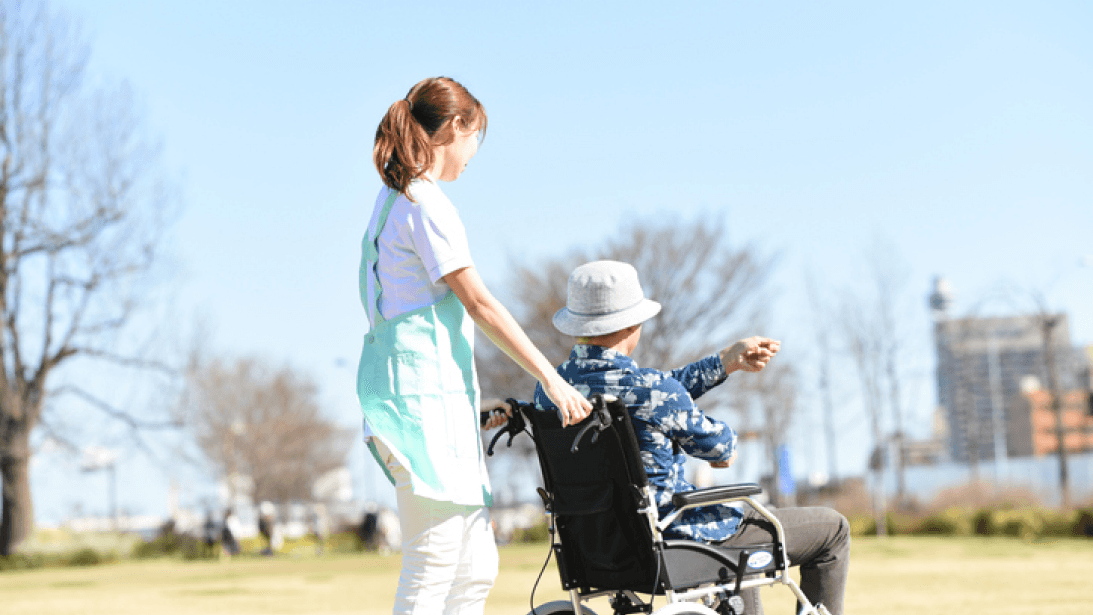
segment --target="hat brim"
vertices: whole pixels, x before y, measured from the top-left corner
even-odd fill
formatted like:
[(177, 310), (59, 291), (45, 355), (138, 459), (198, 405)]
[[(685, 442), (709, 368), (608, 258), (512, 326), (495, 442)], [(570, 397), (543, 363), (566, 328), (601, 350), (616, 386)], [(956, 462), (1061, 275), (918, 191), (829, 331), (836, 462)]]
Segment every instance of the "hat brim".
[(642, 323), (656, 315), (661, 311), (661, 305), (657, 302), (648, 299), (644, 299), (632, 307), (605, 315), (584, 315), (573, 313), (567, 307), (560, 310), (553, 316), (553, 324), (557, 330), (567, 335), (578, 337), (591, 337), (613, 333), (634, 325)]

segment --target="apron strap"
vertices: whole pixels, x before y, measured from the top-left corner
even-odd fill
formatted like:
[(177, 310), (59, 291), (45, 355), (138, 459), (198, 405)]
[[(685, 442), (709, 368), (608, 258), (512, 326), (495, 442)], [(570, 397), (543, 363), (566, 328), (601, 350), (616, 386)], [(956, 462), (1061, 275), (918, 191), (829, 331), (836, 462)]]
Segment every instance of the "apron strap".
[[(394, 203), (401, 194), (397, 191), (389, 189), (390, 193), (386, 200), (378, 218), (374, 232), (371, 236), (367, 236), (363, 246), (364, 256), (364, 267), (367, 271), (361, 270), (361, 277), (367, 275), (371, 277), (362, 281), (366, 289), (366, 308), (369, 313), (372, 328), (385, 321), (380, 312), (379, 301), (382, 291), (379, 278), (376, 269), (378, 265), (378, 242), (379, 236), (384, 228), (388, 217)], [(367, 281), (371, 281), (370, 286)]]

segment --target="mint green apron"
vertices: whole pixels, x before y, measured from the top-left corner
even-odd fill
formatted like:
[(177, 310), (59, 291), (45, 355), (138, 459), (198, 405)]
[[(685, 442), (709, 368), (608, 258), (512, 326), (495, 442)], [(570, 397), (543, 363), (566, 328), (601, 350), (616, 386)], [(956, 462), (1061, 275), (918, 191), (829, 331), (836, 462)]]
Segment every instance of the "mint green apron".
[[(379, 310), (380, 284), (375, 270), (378, 260), (378, 239), (399, 192), (392, 191), (381, 211), (374, 233), (366, 234), (362, 248), (360, 287), (362, 300), (371, 317), (372, 327), (365, 337), (357, 378), (358, 395), (365, 418), (375, 437), (379, 437), (410, 474), (413, 493), (423, 497), (466, 505), (492, 505), (492, 496), (484, 461), (478, 418), (479, 392), (473, 357), (474, 323), (453, 291), (434, 304), (385, 320)], [(371, 442), (369, 447), (386, 473), (386, 467)], [(374, 293), (369, 291), (368, 277), (372, 276)]]

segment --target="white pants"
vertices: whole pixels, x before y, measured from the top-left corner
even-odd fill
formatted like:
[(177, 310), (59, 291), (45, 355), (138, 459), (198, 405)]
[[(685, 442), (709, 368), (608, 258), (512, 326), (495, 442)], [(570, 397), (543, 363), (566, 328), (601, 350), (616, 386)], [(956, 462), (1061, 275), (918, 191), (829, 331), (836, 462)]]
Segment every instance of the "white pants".
[(488, 508), (481, 506), (467, 506), (433, 500), (414, 495), (411, 490), (409, 473), (379, 440), (375, 439), (376, 448), (394, 479), (402, 538), (402, 567), (394, 609), (396, 615), (482, 615), (486, 598), (498, 573), (498, 554)]

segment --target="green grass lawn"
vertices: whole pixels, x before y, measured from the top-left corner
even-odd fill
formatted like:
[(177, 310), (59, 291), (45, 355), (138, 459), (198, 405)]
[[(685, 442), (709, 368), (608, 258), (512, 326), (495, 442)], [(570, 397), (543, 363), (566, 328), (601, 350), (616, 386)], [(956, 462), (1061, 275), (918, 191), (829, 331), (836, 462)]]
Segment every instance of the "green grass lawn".
[[(305, 555), (274, 558), (237, 558), (229, 562), (135, 561), (94, 567), (0, 572), (0, 613), (7, 615), (92, 615), (225, 613), (234, 615), (355, 613), (369, 615), (390, 613), (399, 567), (399, 557), (375, 554), (324, 556)], [(922, 538), (902, 537), (885, 539), (855, 538), (847, 602), (849, 613), (923, 614), (1058, 615), (1089, 613), (1093, 606), (1093, 540), (1071, 539), (1040, 543), (1000, 538)], [(529, 593), (547, 552), (546, 544), (503, 547), (501, 572), (487, 605), (487, 615), (527, 613)], [(778, 587), (763, 590), (767, 613), (793, 613), (789, 590)], [(553, 563), (545, 572), (535, 603), (564, 598)], [(591, 607), (600, 615), (611, 613), (605, 599), (598, 599)]]

